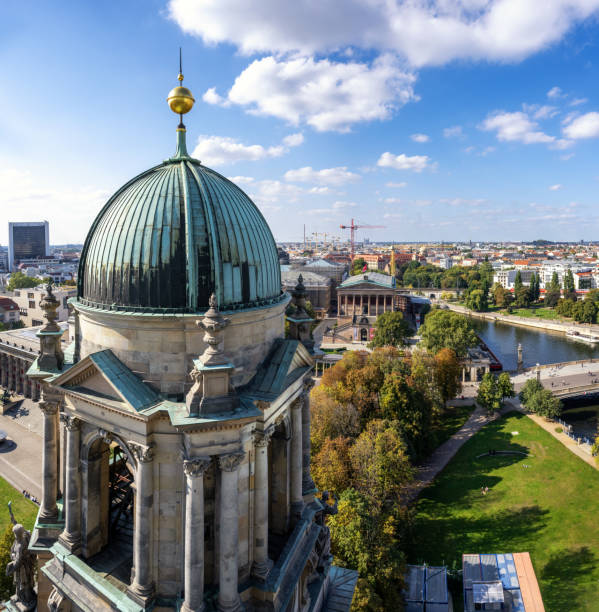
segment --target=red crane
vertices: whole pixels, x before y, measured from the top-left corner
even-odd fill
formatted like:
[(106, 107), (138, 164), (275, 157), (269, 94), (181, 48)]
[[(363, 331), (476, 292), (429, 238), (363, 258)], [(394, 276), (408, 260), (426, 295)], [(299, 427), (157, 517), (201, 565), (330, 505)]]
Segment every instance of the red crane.
[(354, 219), (351, 220), (351, 225), (340, 225), (340, 229), (350, 229), (351, 257), (353, 261), (355, 249), (355, 231), (359, 229), (365, 229), (363, 228), (374, 229), (379, 229), (386, 228), (386, 226), (378, 225), (354, 225)]

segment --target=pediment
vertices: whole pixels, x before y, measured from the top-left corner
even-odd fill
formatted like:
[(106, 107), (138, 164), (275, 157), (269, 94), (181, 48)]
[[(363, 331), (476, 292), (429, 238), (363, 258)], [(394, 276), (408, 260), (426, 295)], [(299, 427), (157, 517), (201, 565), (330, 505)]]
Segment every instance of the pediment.
[(138, 412), (160, 401), (158, 394), (142, 381), (109, 350), (105, 350), (88, 355), (63, 374), (54, 379), (53, 386), (63, 389), (66, 393), (75, 395), (83, 399), (87, 398), (94, 403), (105, 403), (111, 407), (118, 407), (128, 411)]
[(314, 363), (313, 357), (303, 344), (297, 340), (285, 339), (277, 342), (266, 359), (261, 365), (248, 387), (248, 391), (271, 397), (275, 397), (282, 393), (288, 385), (311, 369)]

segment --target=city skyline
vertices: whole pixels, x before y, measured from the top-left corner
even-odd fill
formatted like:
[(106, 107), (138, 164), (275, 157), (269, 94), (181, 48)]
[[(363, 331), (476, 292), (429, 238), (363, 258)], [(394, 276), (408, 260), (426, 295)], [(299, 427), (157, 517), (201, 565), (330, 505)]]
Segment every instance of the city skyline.
[[(330, 3), (316, 10), (300, 2), (294, 10), (265, 1), (248, 13), (243, 3), (230, 0), (214, 5), (186, 0), (89, 5), (69, 2), (50, 8), (42, 4), (3, 7), (2, 76), (20, 92), (1, 99), (0, 202), (6, 221), (49, 221), (51, 244), (82, 243), (94, 217), (115, 189), (132, 176), (173, 153), (175, 121), (164, 100), (176, 80), (178, 46), (183, 46), (185, 82), (196, 98), (196, 108), (186, 117), (189, 149), (206, 164), (238, 183), (260, 207), (278, 241), (298, 241), (315, 231), (349, 238), (338, 226), (351, 220), (388, 227), (358, 234), (374, 241), (593, 240), (599, 228), (595, 207), (599, 173), (596, 161), (599, 114), (596, 37), (599, 2), (556, 1), (539, 17), (532, 2), (477, 2), (416, 4), (411, 13), (400, 3), (368, 5)], [(0, 223), (0, 245), (8, 244), (7, 225)]]

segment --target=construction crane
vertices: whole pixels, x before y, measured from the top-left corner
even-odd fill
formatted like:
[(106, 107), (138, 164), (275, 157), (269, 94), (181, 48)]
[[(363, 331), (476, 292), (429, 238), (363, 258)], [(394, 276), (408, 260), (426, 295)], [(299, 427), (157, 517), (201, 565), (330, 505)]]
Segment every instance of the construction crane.
[(361, 229), (381, 229), (386, 228), (386, 226), (378, 225), (354, 225), (354, 219), (351, 220), (351, 225), (340, 225), (340, 229), (350, 229), (350, 235), (351, 255), (352, 261), (354, 257), (355, 247), (355, 234), (356, 230)]

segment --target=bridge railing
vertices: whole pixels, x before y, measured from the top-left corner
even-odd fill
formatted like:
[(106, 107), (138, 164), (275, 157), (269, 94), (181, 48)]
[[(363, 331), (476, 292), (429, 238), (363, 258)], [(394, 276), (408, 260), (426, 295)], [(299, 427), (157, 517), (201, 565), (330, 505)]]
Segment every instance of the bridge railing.
[[(563, 433), (564, 433), (579, 444), (588, 444), (591, 448), (595, 441), (585, 436), (578, 435), (572, 431), (572, 425), (558, 418), (554, 420), (563, 427)], [(590, 453), (594, 456), (597, 454), (592, 452)]]

